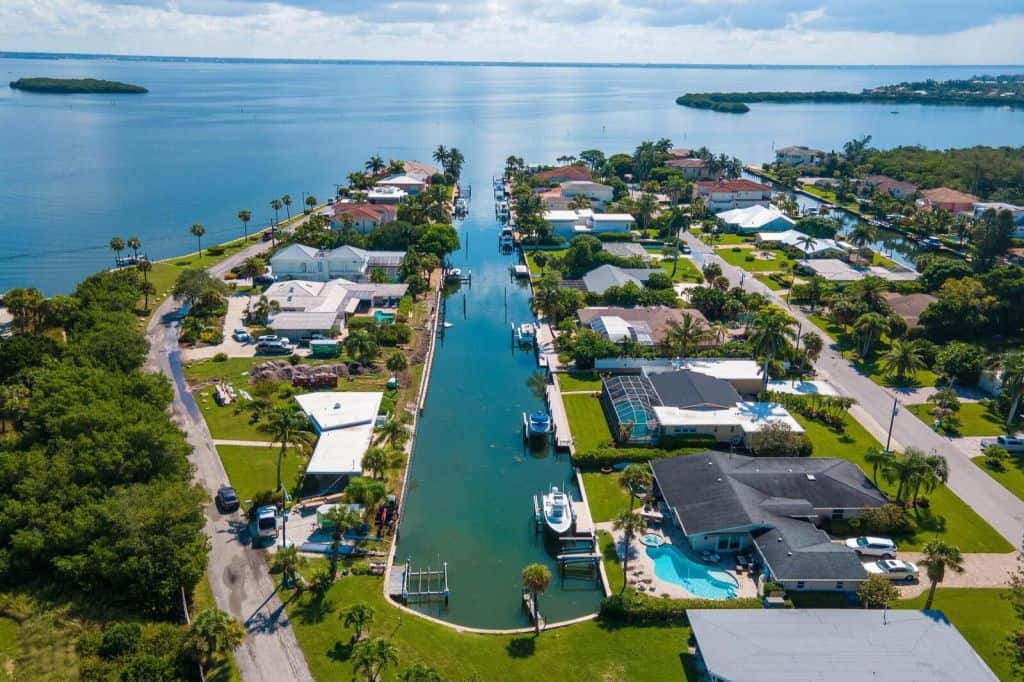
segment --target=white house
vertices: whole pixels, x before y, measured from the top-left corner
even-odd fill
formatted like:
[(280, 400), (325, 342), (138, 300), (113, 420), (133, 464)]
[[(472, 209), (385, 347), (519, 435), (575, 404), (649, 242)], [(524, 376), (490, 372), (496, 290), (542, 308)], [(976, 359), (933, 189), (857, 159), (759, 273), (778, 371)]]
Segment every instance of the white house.
[(743, 233), (750, 233), (764, 231), (783, 231), (791, 229), (795, 225), (795, 221), (778, 209), (772, 206), (766, 207), (759, 204), (748, 207), (733, 209), (718, 214), (718, 218), (724, 222), (728, 230)]
[(389, 279), (397, 278), (404, 252), (396, 251), (367, 251), (346, 245), (330, 251), (320, 251), (314, 248), (299, 244), (292, 244), (271, 257), (270, 264), (272, 272), (278, 280), (298, 279), (320, 281), (342, 278), (355, 282), (367, 280), (374, 270), (382, 270)]
[(393, 205), (356, 202), (346, 202), (338, 201), (324, 209), (324, 214), (329, 218), (332, 229), (339, 230), (349, 225), (358, 232), (364, 234), (369, 232), (383, 224), (393, 222), (397, 216), (397, 210)]
[(814, 164), (823, 158), (826, 154), (825, 152), (803, 146), (789, 146), (776, 150), (776, 158), (777, 162), (784, 165), (793, 166), (808, 164)]
[(771, 186), (744, 179), (737, 180), (697, 182), (694, 190), (697, 196), (701, 198), (709, 210), (716, 213), (738, 208), (745, 208), (756, 205), (768, 207), (772, 194)]
[(560, 184), (561, 192), (561, 196), (570, 198), (581, 195), (586, 197), (594, 201), (605, 203), (612, 201), (614, 191), (612, 187), (607, 185), (590, 181), (567, 181)]
[[(795, 250), (807, 257), (817, 257), (841, 255), (846, 251), (835, 239), (811, 237), (805, 233), (795, 230), (787, 230), (783, 232), (757, 232), (757, 243), (762, 244), (770, 244)], [(813, 242), (807, 242), (810, 238)]]
[(315, 333), (332, 333), (343, 329), (348, 316), (368, 307), (394, 308), (407, 291), (409, 285), (396, 283), (375, 284), (371, 283), (358, 283), (343, 279), (336, 279), (326, 282), (303, 280), (291, 280), (275, 282), (264, 293), (268, 301), (279, 311), (271, 315), (268, 326), (288, 338), (300, 337)]
[(631, 214), (619, 213), (596, 213), (589, 209), (579, 209), (577, 210), (558, 210), (546, 211), (543, 215), (544, 220), (549, 224), (556, 235), (568, 240), (580, 234), (620, 232), (629, 232), (636, 223)]
[(371, 443), (383, 395), (381, 392), (315, 392), (296, 396), (296, 400), (318, 435), (318, 441), (307, 465), (306, 474), (327, 479), (343, 476), (358, 476), (363, 473), (362, 460)]
[(410, 195), (400, 187), (379, 185), (370, 189), (367, 193), (367, 200), (373, 204), (399, 204)]
[(423, 177), (407, 174), (389, 176), (375, 183), (377, 187), (383, 188), (388, 187), (399, 189), (405, 192), (410, 196), (414, 196), (423, 191), (427, 183)]

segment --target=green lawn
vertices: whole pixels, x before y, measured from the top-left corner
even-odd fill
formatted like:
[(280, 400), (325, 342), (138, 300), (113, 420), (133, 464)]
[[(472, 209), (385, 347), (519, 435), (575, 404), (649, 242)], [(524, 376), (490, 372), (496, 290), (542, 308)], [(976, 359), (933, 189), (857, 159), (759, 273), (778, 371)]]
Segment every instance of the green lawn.
[(226, 406), (218, 406), (213, 397), (214, 389), (206, 388), (196, 393), (196, 399), (213, 439), (245, 440), (256, 441), (270, 441), (270, 434), (260, 429), (259, 423), (251, 423), (253, 413), (245, 409), (242, 401)]
[(973, 462), (1020, 499), (1024, 500), (1024, 459), (1018, 456), (1011, 455), (1005, 463), (1003, 471), (996, 471), (986, 465), (983, 456), (972, 457)]
[(584, 452), (609, 444), (613, 438), (598, 398), (591, 395), (562, 395), (576, 450)]
[[(714, 244), (723, 245), (739, 245), (753, 242), (749, 237), (735, 233), (719, 232)], [(703, 234), (700, 229), (690, 230), (696, 236), (700, 238)]]
[(627, 510), (630, 504), (629, 495), (624, 487), (620, 484), (621, 474), (617, 472), (606, 474), (599, 472), (584, 472), (583, 478), (592, 517), (595, 522), (604, 522), (613, 520), (616, 516)]
[[(279, 448), (248, 446), (232, 446), (218, 445), (217, 449), (232, 486), (236, 489), (239, 497), (243, 502), (252, 498), (255, 493), (264, 490), (276, 489), (276, 467)], [(305, 459), (296, 455), (294, 449), (290, 448), (282, 463), (282, 478), (287, 490), (294, 491), (305, 465)]]
[(756, 279), (764, 284), (773, 291), (777, 291), (781, 290), (785, 288), (768, 275), (764, 274), (754, 275)]
[(614, 542), (612, 534), (607, 531), (598, 530), (599, 546), (603, 556), (603, 563), (608, 579), (609, 587), (613, 593), (617, 593), (622, 590), (625, 579), (625, 575), (623, 571), (622, 566), (618, 559), (617, 548)]
[[(996, 436), (1006, 433), (1005, 417), (992, 413), (983, 403), (971, 403), (965, 402), (960, 404), (960, 410), (956, 413), (961, 423), (955, 433), (949, 435), (965, 437), (970, 436)], [(931, 412), (934, 406), (931, 402), (906, 406), (908, 410), (930, 426), (934, 423), (934, 418)]]
[(579, 391), (589, 391), (600, 392), (602, 389), (602, 382), (597, 372), (591, 371), (583, 371), (581, 372), (574, 372), (560, 373), (557, 375), (559, 387), (562, 392)]
[(542, 270), (536, 263), (534, 259), (534, 253), (543, 253), (550, 258), (551, 257), (558, 257), (564, 254), (568, 249), (553, 249), (551, 250), (542, 250), (526, 251), (526, 260), (532, 275), (537, 276), (541, 274)]
[[(785, 269), (785, 266), (792, 267), (796, 262), (780, 250), (767, 248), (763, 249), (742, 249), (735, 251), (729, 247), (724, 249), (716, 249), (715, 253), (728, 263), (735, 266), (740, 267), (750, 272), (760, 272), (779, 271)], [(774, 259), (764, 260), (756, 257), (751, 261), (747, 261), (746, 256), (762, 252), (774, 253)]]
[[(915, 533), (898, 537), (900, 547), (908, 551), (919, 551), (924, 544), (933, 538), (940, 538), (960, 547), (963, 552), (1010, 552), (1014, 548), (986, 522), (949, 489), (943, 486), (928, 496), (930, 508), (911, 511), (910, 515), (918, 527)], [(864, 454), (871, 445), (878, 446), (878, 442), (858, 423), (847, 415), (845, 433), (838, 434), (822, 424), (807, 419), (799, 415), (793, 415), (801, 424), (814, 445), (814, 457), (840, 457), (856, 464), (870, 477), (872, 470), (864, 461)], [(895, 489), (879, 477), (879, 488), (893, 496)]]
[[(941, 610), (977, 653), (988, 665), (1000, 680), (1020, 679), (1015, 676), (1007, 639), (1011, 634), (1021, 628), (1011, 604), (1007, 599), (1008, 590), (991, 588), (941, 588), (937, 590), (932, 609)], [(926, 593), (912, 599), (895, 602), (891, 608), (904, 609), (922, 609), (926, 598)]]
[(339, 579), (319, 602), (311, 590), (296, 599), (284, 594), (289, 619), (315, 678), (319, 681), (357, 679), (351, 661), (350, 632), (338, 619), (347, 606), (360, 601), (368, 604), (376, 611), (369, 635), (388, 637), (398, 649), (399, 666), (386, 672), (386, 679), (418, 662), (434, 668), (444, 680), (525, 680), (543, 677), (577, 680), (692, 680), (692, 661), (687, 653), (689, 629), (685, 627), (608, 627), (594, 621), (546, 632), (537, 637), (530, 635), (501, 636), (464, 633), (401, 612), (384, 601), (381, 578), (365, 576), (346, 576)]
[(667, 259), (659, 262), (661, 267), (671, 276), (674, 266), (676, 271), (675, 276), (672, 278), (674, 282), (695, 282), (702, 281), (702, 275), (693, 262), (687, 258), (680, 257), (674, 261)]

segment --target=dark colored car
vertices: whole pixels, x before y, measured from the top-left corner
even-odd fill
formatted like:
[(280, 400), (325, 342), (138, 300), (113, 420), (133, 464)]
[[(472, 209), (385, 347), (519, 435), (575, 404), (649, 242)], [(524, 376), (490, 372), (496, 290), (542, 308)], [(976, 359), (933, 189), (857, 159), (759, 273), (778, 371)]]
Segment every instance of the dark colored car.
[(238, 510), (240, 506), (240, 502), (236, 492), (231, 486), (223, 486), (218, 491), (215, 497), (215, 502), (218, 509), (223, 513), (232, 512)]

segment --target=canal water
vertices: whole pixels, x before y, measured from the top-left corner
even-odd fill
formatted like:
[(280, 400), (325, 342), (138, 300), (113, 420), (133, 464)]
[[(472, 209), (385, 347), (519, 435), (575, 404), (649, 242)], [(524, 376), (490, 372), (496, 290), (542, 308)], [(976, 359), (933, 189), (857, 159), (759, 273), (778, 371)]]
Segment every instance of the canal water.
[(411, 559), (414, 568), (448, 563), (451, 597), (447, 610), (438, 604), (422, 607), (425, 612), (461, 625), (490, 628), (506, 628), (530, 625), (521, 608), (521, 571), (528, 563), (539, 562), (550, 566), (555, 580), (540, 601), (541, 612), (550, 623), (594, 612), (602, 596), (592, 579), (561, 582), (556, 564), (533, 527), (533, 499), (553, 484), (568, 487), (578, 499), (568, 455), (551, 452), (531, 453), (522, 440), (522, 413), (544, 406), (526, 385), (531, 374), (539, 370), (533, 353), (512, 348), (511, 323), (532, 320), (528, 286), (511, 281), (509, 269), (516, 257), (499, 253), (490, 174), (478, 172), (473, 178), (474, 195), (468, 219), (459, 224), (464, 248), (450, 258), (456, 267), (472, 272), (472, 281), (447, 296), (447, 319), (451, 324), (439, 340), (425, 410), (419, 424), (396, 562)]

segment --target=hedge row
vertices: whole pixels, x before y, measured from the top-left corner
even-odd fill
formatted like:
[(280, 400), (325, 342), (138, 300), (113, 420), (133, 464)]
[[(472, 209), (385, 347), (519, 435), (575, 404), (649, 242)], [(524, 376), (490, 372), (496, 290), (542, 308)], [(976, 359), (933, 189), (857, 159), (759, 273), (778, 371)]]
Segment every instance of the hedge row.
[(594, 469), (613, 466), (617, 464), (628, 463), (644, 463), (651, 460), (696, 453), (715, 448), (716, 443), (713, 438), (708, 442), (704, 440), (690, 442), (686, 446), (676, 445), (672, 448), (599, 448), (595, 450), (584, 452), (577, 452), (573, 457), (573, 461), (576, 466), (587, 469)]
[(703, 599), (675, 599), (660, 597), (654, 597), (644, 594), (630, 592), (605, 598), (601, 603), (600, 616), (605, 619), (630, 624), (686, 624), (686, 612), (690, 609), (758, 609), (764, 607), (760, 598), (742, 598), (721, 600)]

